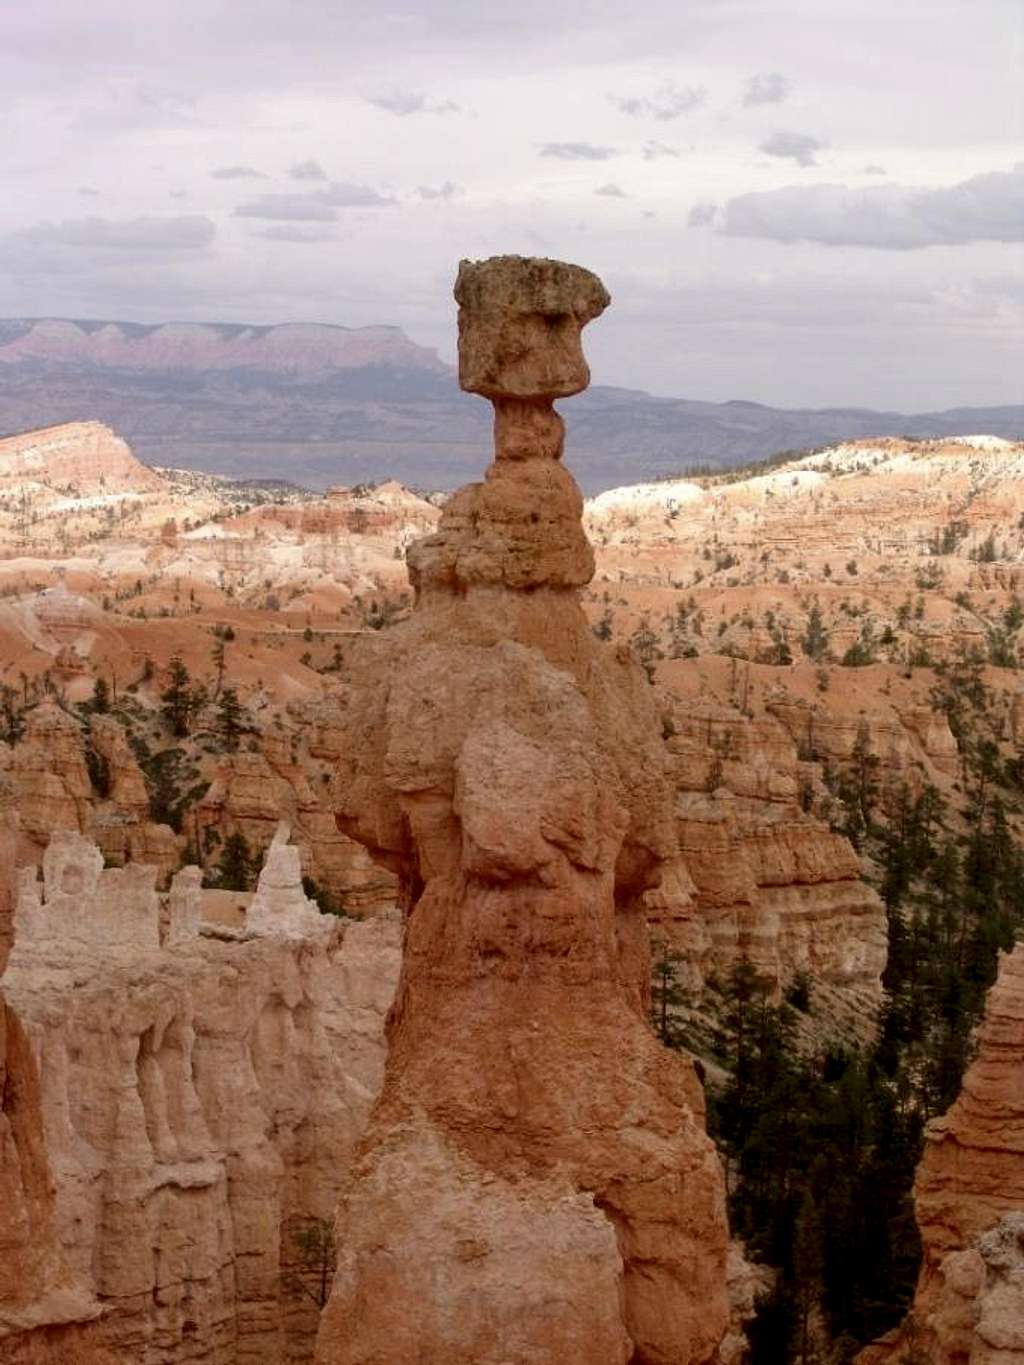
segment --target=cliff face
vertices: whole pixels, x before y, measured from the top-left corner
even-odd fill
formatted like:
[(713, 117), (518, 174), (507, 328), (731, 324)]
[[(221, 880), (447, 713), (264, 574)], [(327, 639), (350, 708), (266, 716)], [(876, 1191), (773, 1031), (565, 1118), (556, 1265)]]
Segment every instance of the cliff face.
[(800, 797), (811, 793), (816, 774), (812, 765), (801, 762), (791, 736), (771, 716), (753, 720), (738, 709), (699, 699), (680, 704), (667, 693), (663, 698), (671, 765), (680, 856), (658, 890), (646, 895), (648, 915), (657, 938), (682, 955), (689, 988), (698, 991), (709, 973), (725, 975), (740, 958), (746, 958), (779, 990), (801, 970), (869, 1005), (879, 998), (886, 953), (886, 921), (881, 899), (862, 879), (860, 860), (848, 840), (802, 809)]
[(594, 570), (575, 484), (561, 464), (562, 423), (550, 404), (588, 382), (578, 332), (608, 301), (597, 278), (578, 268), (512, 257), (462, 267), (458, 283), (461, 384), (495, 402), (496, 459), (483, 482), (466, 487), (447, 504), (437, 534), (411, 547), (408, 566), (418, 599), (413, 618), (389, 631), (350, 700), (337, 789), (339, 824), (399, 876), (407, 916), (401, 981), (389, 1025), (385, 1087), (339, 1209), (340, 1264), (317, 1344), (321, 1365), (542, 1365), (692, 1365), (713, 1359), (727, 1323), (724, 1191), (720, 1166), (704, 1130), (702, 1094), (691, 1065), (658, 1045), (645, 1020), (650, 975), (641, 898), (676, 851), (671, 788), (650, 689), (628, 655), (596, 644), (577, 597)]
[(276, 1365), (309, 1360), (316, 1328), (316, 1298), (322, 1270), (302, 1253), (302, 1233), (327, 1225), (348, 1162), (380, 1083), (383, 1063), (382, 1024), (397, 974), (397, 925), (383, 919), (339, 927), (301, 897), (297, 850), (277, 842), (260, 885), (258, 925), (234, 933), (200, 936), (199, 879), (194, 869), (179, 873), (165, 902), (154, 892), (155, 868), (103, 869), (99, 851), (79, 834), (57, 835), (46, 853), (41, 884), (32, 869), (23, 869), (15, 917), (15, 945), (2, 982), (7, 1011), (4, 1159), (0, 1179), (16, 1181), (0, 1209), (0, 1359), (57, 1362), (58, 1326), (73, 1316), (98, 1319), (94, 1332), (118, 1359), (138, 1365)]
[(862, 1354), (862, 1365), (925, 1359), (932, 1365), (1020, 1365), (1024, 1360), (1024, 1023), (1024, 945), (1002, 957), (998, 979), (990, 992), (975, 1059), (965, 1074), (961, 1093), (949, 1112), (929, 1125), (925, 1149), (915, 1180), (916, 1213), (925, 1257), (911, 1314), (901, 1333)]
[(39, 1072), (26, 1031), (7, 999), (3, 975), (12, 941), (16, 898), (17, 820), (12, 809), (0, 801), (0, 1358), (8, 1365), (116, 1365), (105, 1351), (98, 1307), (72, 1273), (61, 1247), (56, 1223), (53, 1178), (44, 1138)]

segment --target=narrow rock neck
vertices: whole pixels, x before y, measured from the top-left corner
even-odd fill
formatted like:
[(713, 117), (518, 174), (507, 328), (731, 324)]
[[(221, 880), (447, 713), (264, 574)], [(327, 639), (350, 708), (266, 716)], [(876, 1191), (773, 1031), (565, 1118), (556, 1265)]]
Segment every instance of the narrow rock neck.
[(565, 430), (563, 419), (554, 409), (550, 400), (535, 400), (512, 398), (493, 399), (495, 457), (497, 461), (519, 461), (535, 459), (559, 460), (563, 453)]

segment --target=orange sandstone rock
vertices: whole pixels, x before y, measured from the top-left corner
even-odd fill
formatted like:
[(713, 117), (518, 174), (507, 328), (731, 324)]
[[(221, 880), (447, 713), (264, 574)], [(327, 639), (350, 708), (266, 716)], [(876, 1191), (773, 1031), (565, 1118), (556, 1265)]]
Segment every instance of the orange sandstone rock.
[(409, 550), (417, 610), (377, 642), (349, 701), (336, 792), (339, 825), (399, 876), (406, 917), (403, 970), (388, 1028), (389, 1056), (383, 1093), (339, 1209), (339, 1269), (317, 1342), (320, 1365), (675, 1365), (712, 1361), (727, 1325), (727, 1236), (721, 1167), (704, 1129), (703, 1096), (691, 1065), (658, 1044), (646, 1021), (649, 969), (642, 899), (676, 851), (672, 794), (651, 691), (628, 652), (601, 648), (588, 627), (576, 593), (593, 571), (576, 485), (561, 465), (561, 423), (550, 401), (586, 386), (579, 330), (608, 300), (594, 275), (559, 263), (505, 257), (460, 268), (460, 363), (463, 386), (495, 401), (497, 450), (485, 481), (462, 490), (446, 507), (437, 532)]
[(965, 1074), (961, 1092), (950, 1110), (928, 1126), (926, 1145), (915, 1179), (916, 1215), (923, 1243), (923, 1264), (910, 1317), (901, 1332), (861, 1354), (862, 1365), (925, 1359), (932, 1365), (1020, 1365), (1024, 1360), (1024, 995), (1024, 946), (1002, 957), (998, 978), (989, 995), (975, 1059)]

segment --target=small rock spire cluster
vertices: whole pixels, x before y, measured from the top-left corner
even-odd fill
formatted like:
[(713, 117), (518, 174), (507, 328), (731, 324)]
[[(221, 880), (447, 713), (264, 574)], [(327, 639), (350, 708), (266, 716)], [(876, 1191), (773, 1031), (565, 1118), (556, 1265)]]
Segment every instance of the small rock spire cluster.
[(598, 278), (576, 266), (512, 256), (461, 265), (458, 278), (460, 380), (495, 406), (495, 457), (484, 478), (453, 495), (435, 533), (410, 547), (407, 564), (418, 599), (412, 616), (375, 641), (353, 686), (335, 791), (338, 825), (399, 876), (406, 922), (401, 980), (389, 1024), (385, 1086), (338, 1209), (339, 1268), (317, 1341), (319, 1365), (701, 1365), (714, 1360), (727, 1325), (725, 1204), (721, 1167), (704, 1127), (703, 1095), (690, 1062), (660, 1046), (647, 1023), (651, 971), (641, 898), (676, 852), (672, 791), (650, 689), (630, 654), (597, 644), (578, 598), (594, 569), (577, 485), (561, 462), (564, 426), (552, 403), (587, 386), (580, 332), (610, 301)]

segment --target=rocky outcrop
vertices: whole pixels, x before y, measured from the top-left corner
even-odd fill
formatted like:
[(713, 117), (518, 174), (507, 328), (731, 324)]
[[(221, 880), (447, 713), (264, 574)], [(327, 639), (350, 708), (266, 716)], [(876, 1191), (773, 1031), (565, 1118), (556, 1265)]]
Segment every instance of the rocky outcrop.
[(1024, 1023), (1024, 946), (1001, 958), (998, 979), (989, 994), (976, 1057), (965, 1073), (961, 1093), (950, 1110), (927, 1127), (925, 1150), (915, 1179), (915, 1207), (923, 1245), (923, 1264), (911, 1314), (902, 1331), (861, 1355), (862, 1365), (925, 1359), (932, 1365), (1020, 1365), (1024, 1360)]
[(0, 745), (0, 769), (6, 769), (17, 803), (22, 834), (43, 850), (53, 831), (59, 829), (90, 832), (92, 824), (94, 794), (84, 756), (81, 728), (72, 717), (51, 701), (44, 701), (26, 713), (24, 738), (11, 748)]
[(288, 842), (289, 832), (287, 824), (281, 822), (268, 849), (255, 894), (247, 907), (246, 926), (250, 932), (269, 937), (298, 938), (315, 938), (331, 927), (329, 922), (303, 890), (300, 851)]
[(97, 494), (133, 491), (159, 491), (165, 486), (160, 476), (137, 460), (126, 443), (101, 422), (73, 422), (0, 439), (0, 489), (7, 483), (21, 489), (27, 484), (44, 484), (55, 489), (72, 487), (75, 493)]
[(308, 751), (300, 754), (295, 736), (273, 726), (260, 737), (261, 749), (222, 755), (209, 788), (196, 806), (194, 818), (197, 840), (207, 841), (214, 833), (222, 844), (232, 833), (240, 833), (255, 854), (267, 851), (282, 818), (289, 823), (292, 840), (301, 852), (303, 871), (332, 895), (344, 910), (361, 914), (394, 907), (397, 885), (394, 876), (373, 863), (366, 850), (338, 829), (331, 807), (328, 782), (320, 780), (325, 758), (337, 758), (342, 722), (336, 708), (322, 702), (308, 720)]
[[(158, 881), (164, 887), (180, 863), (180, 847), (170, 827), (152, 822), (145, 780), (128, 743), (124, 728), (110, 715), (93, 715), (87, 730), (56, 703), (46, 700), (26, 712), (24, 737), (11, 748), (0, 743), (0, 775), (5, 774), (18, 806), (22, 861), (39, 862), (54, 831), (74, 831), (95, 839), (107, 865), (142, 863), (156, 868)], [(102, 793), (94, 786), (87, 757), (90, 752), (104, 783)]]
[(800, 808), (802, 789), (809, 794), (815, 775), (811, 765), (801, 763), (787, 731), (770, 716), (755, 720), (734, 709), (711, 704), (675, 705), (666, 697), (680, 856), (645, 902), (656, 939), (681, 957), (680, 967), (692, 995), (712, 973), (723, 978), (740, 958), (748, 959), (779, 993), (799, 971), (864, 999), (879, 999), (886, 954), (886, 920), (880, 897), (863, 881), (860, 860), (848, 840)]
[(462, 386), (494, 401), (496, 457), (483, 482), (465, 487), (448, 502), (436, 534), (412, 546), (407, 557), (418, 604), (412, 617), (386, 633), (351, 694), (336, 792), (339, 824), (399, 876), (406, 918), (402, 976), (388, 1027), (389, 1054), (384, 1090), (339, 1208), (339, 1268), (316, 1348), (320, 1365), (542, 1365), (695, 1365), (713, 1360), (728, 1322), (724, 1196), (721, 1168), (704, 1128), (702, 1091), (690, 1063), (660, 1046), (648, 1026), (649, 965), (641, 898), (676, 851), (672, 794), (650, 688), (628, 653), (598, 646), (583, 615), (577, 593), (594, 571), (577, 488), (560, 461), (564, 427), (551, 402), (587, 385), (579, 330), (609, 302), (599, 280), (577, 266), (510, 257), (461, 266), (457, 287)]
[(139, 1365), (297, 1365), (311, 1356), (322, 1267), (310, 1259), (303, 1230), (324, 1228), (380, 1082), (383, 1065), (382, 1024), (398, 971), (397, 925), (386, 919), (343, 925), (321, 917), (310, 935), (200, 929), (198, 870), (179, 872), (163, 905), (153, 890), (154, 868), (102, 869), (99, 851), (80, 834), (57, 835), (44, 857), (41, 886), (30, 868), (22, 873), (13, 952), (2, 982), (8, 1013), (8, 1074), (0, 1136), (0, 1360), (90, 1363), (88, 1354), (59, 1353), (65, 1323), (95, 1320), (94, 1334), (121, 1361)]

